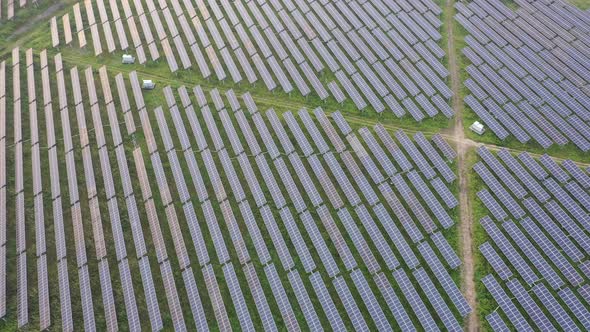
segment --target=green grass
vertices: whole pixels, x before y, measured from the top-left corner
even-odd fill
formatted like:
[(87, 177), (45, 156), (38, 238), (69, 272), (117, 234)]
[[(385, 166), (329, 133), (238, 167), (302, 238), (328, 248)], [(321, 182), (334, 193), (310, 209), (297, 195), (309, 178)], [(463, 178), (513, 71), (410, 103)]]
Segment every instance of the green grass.
[(588, 0), (566, 0), (569, 2), (574, 5), (583, 10), (587, 10), (590, 9), (590, 1)]

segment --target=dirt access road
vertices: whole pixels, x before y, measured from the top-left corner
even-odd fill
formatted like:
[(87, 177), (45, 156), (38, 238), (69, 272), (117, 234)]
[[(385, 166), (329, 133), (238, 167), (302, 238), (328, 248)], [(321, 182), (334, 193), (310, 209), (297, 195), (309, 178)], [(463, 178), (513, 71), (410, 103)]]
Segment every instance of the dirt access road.
[(447, 48), (448, 62), (452, 89), (454, 94), (452, 101), (452, 105), (455, 115), (455, 122), (451, 134), (457, 145), (459, 181), (460, 230), (460, 244), (462, 259), (461, 282), (463, 293), (471, 307), (473, 311), (467, 318), (465, 325), (465, 331), (479, 331), (479, 322), (476, 305), (477, 306), (474, 276), (474, 259), (473, 250), (474, 250), (472, 237), (473, 233), (473, 216), (468, 194), (469, 190), (468, 180), (469, 172), (466, 162), (466, 153), (472, 144), (465, 139), (463, 128), (463, 104), (460, 93), (461, 80), (457, 60), (457, 56), (454, 33), (454, 0), (447, 0), (445, 23), (448, 41)]

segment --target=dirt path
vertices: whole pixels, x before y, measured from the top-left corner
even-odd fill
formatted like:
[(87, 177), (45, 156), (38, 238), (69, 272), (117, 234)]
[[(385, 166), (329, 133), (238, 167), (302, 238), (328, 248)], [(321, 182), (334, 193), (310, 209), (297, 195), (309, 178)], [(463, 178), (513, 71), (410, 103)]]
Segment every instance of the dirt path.
[(469, 171), (466, 162), (466, 152), (472, 146), (471, 141), (465, 140), (463, 122), (463, 104), (460, 93), (460, 77), (454, 40), (454, 24), (453, 20), (454, 4), (455, 0), (447, 0), (447, 14), (445, 20), (448, 41), (447, 50), (449, 68), (451, 81), (451, 87), (454, 93), (452, 100), (452, 105), (455, 115), (455, 121), (453, 130), (450, 134), (457, 145), (459, 177), (460, 229), (460, 241), (461, 253), (463, 262), (461, 274), (463, 292), (473, 311), (466, 320), (465, 330), (470, 331), (475, 331), (479, 330), (479, 323), (476, 306), (477, 306), (474, 276), (474, 263), (472, 234), (473, 216), (468, 194), (469, 190), (468, 181)]
[(38, 23), (43, 22), (47, 22), (49, 18), (59, 11), (65, 8), (66, 4), (57, 2), (46, 9), (40, 14), (35, 16), (24, 24), (18, 27), (12, 34), (8, 39), (17, 39), (21, 36), (30, 31), (37, 26)]

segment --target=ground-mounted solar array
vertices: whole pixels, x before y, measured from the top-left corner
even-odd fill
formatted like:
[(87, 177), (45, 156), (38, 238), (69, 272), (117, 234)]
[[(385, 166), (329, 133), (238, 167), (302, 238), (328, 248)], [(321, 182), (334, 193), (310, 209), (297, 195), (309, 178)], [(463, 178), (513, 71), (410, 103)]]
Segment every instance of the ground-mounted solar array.
[(377, 112), (391, 112), (399, 117), (408, 115), (418, 121), (440, 114), (450, 118), (454, 113), (448, 104), (452, 94), (446, 82), (449, 72), (441, 62), (446, 53), (439, 45), (441, 38), (440, 7), (431, 0), (361, 1), (289, 0), (257, 1), (169, 1), (137, 0), (109, 1), (100, 0), (80, 2), (73, 7), (73, 11), (51, 21), (52, 45), (57, 47), (63, 44), (93, 47), (95, 55), (123, 50), (136, 56), (139, 63), (145, 63), (151, 60), (165, 59), (172, 73), (182, 69), (191, 69), (206, 78), (264, 84), (269, 91), (280, 90), (287, 93), (295, 91), (305, 96), (312, 94), (323, 100), (331, 96), (340, 103), (349, 97), (359, 110), (370, 109)]
[(0, 330), (173, 330), (177, 331), (420, 330), (488, 331), (533, 330), (590, 330), (590, 116), (590, 31), (589, 0), (108, 0), (0, 0), (0, 191)]
[(584, 152), (590, 151), (590, 16), (585, 12), (562, 0), (544, 1), (514, 0), (518, 8), (515, 12), (500, 0), (479, 0), (467, 3), (459, 2), (455, 6), (458, 11), (455, 18), (468, 32), (465, 41), (467, 46), (461, 50), (471, 64), (466, 68), (469, 77), (464, 83), (470, 93), (465, 99), (465, 103), (501, 141), (511, 136), (521, 143), (533, 142), (546, 149), (554, 145), (561, 146), (571, 143)]
[(482, 277), (481, 281), (499, 309), (482, 313), (494, 331), (507, 331), (508, 327), (520, 330), (562, 330), (566, 331), (585, 330), (590, 329), (590, 318), (588, 308), (590, 304), (589, 268), (590, 260), (590, 174), (569, 159), (559, 163), (547, 155), (536, 158), (525, 152), (515, 155), (504, 149), (495, 153), (482, 146), (477, 151), (479, 160), (474, 166), (474, 171), (486, 187), (476, 194), (490, 214), (479, 220), (487, 241), (477, 244), (483, 257), (493, 272)]
[(0, 304), (3, 317), (14, 317), (19, 327), (79, 329), (272, 330), (365, 329), (438, 329), (461, 330), (463, 318), (472, 311), (453, 278), (461, 262), (446, 235), (452, 231), (457, 200), (453, 194), (456, 177), (450, 166), (456, 154), (440, 135), (428, 138), (421, 133), (391, 132), (381, 125), (353, 130), (341, 113), (325, 113), (321, 108), (281, 113), (259, 109), (252, 96), (195, 87), (163, 88), (165, 105), (148, 109), (137, 73), (111, 75), (105, 66), (99, 69), (71, 67), (58, 55), (13, 49), (12, 58), (0, 63), (0, 83), (0, 149), (0, 165), (9, 175), (0, 175), (0, 229), (2, 236), (0, 258)]

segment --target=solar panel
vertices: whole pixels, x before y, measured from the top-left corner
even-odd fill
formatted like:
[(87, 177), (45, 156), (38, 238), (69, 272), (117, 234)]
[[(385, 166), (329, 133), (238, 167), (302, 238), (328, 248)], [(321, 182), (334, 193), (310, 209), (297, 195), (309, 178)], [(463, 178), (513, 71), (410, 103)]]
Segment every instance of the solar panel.
[(372, 134), (367, 128), (363, 127), (364, 128), (359, 129), (359, 133), (363, 138), (365, 142), (385, 172), (389, 176), (393, 176), (397, 171), (397, 170), (384, 151), (376, 140)]
[(547, 317), (542, 311), (529, 294), (520, 283), (518, 280), (514, 279), (507, 282), (507, 286), (514, 295), (518, 301), (531, 318), (534, 323), (542, 330), (554, 329), (554, 327), (551, 323)]
[(129, 267), (127, 259), (125, 259), (119, 262), (119, 268), (120, 272), (123, 291), (125, 302), (126, 311), (130, 317), (129, 321), (129, 328), (139, 328), (140, 324), (135, 302), (135, 296), (133, 292), (133, 289)]
[(339, 186), (344, 193), (348, 201), (351, 206), (355, 206), (361, 203), (360, 198), (355, 189), (345, 174), (339, 163), (331, 152), (327, 152), (329, 153), (324, 154), (324, 161), (327, 163), (330, 170)]
[(364, 205), (359, 205), (354, 209), (365, 229), (368, 233), (372, 241), (381, 255), (386, 264), (390, 270), (392, 270), (399, 266), (399, 262), (396, 257), (393, 253), (390, 247), (381, 233), (377, 227), (373, 219)]
[(417, 246), (423, 258), (426, 260), (427, 264), (455, 306), (458, 310), (460, 315), (464, 317), (472, 311), (469, 305), (448, 273), (430, 246), (425, 241)]
[(522, 218), (525, 214), (525, 213), (520, 206), (489, 171), (487, 167), (479, 161), (473, 168), (478, 174), (495, 195), (515, 218), (518, 219)]
[[(251, 238), (254, 243), (255, 248), (261, 262), (265, 263), (269, 262), (271, 258), (265, 243), (263, 239), (257, 224), (255, 222), (250, 206), (247, 201), (244, 201), (239, 204), (239, 208), (241, 212), (249, 232)], [(240, 249), (245, 251), (245, 248)]]
[(347, 209), (340, 209), (337, 214), (340, 220), (345, 227), (347, 232), (352, 239), (354, 244), (357, 249), (367, 268), (370, 273), (374, 273), (378, 271), (380, 267), (366, 241), (352, 217)]
[(224, 278), (228, 287), (231, 299), (234, 305), (235, 311), (238, 317), (239, 322), (242, 329), (246, 331), (254, 331), (254, 329), (248, 309), (240, 287), (239, 282), (232, 264), (228, 263), (223, 266), (222, 269), (224, 274)]
[(409, 205), (410, 209), (416, 216), (428, 234), (430, 234), (436, 230), (437, 228), (432, 219), (429, 215), (424, 208), (422, 204), (413, 193), (411, 189), (408, 185), (403, 178), (400, 173), (392, 178), (392, 183), (403, 198), (405, 202)]
[[(283, 117), (294, 137), (299, 147), (302, 151), (304, 157), (308, 157), (314, 152), (312, 147), (308, 141), (292, 113), (287, 112), (283, 114)], [(287, 139), (285, 136), (285, 142)]]
[(307, 84), (307, 83), (303, 78), (295, 66), (288, 57), (287, 59), (283, 60), (283, 63), (288, 73), (295, 83), (295, 84), (299, 90), (299, 91), (303, 96), (307, 96), (311, 91)]
[(321, 324), (313, 305), (303, 283), (302, 279), (297, 271), (292, 270), (287, 275), (290, 283), (292, 287), (300, 307), (302, 311), (308, 326), (311, 329), (316, 329), (321, 328)]
[(357, 264), (348, 246), (339, 230), (336, 225), (334, 220), (325, 205), (322, 205), (316, 210), (324, 227), (328, 233), (328, 234), (344, 264), (347, 270), (350, 270), (357, 266)]
[(351, 277), (360, 295), (376, 325), (380, 329), (391, 329), (390, 325), (377, 301), (376, 297), (370, 288), (364, 276), (360, 270), (355, 270), (351, 272)]
[(508, 216), (504, 209), (503, 209), (495, 199), (489, 192), (489, 191), (485, 189), (478, 192), (477, 195), (479, 199), (483, 202), (485, 206), (492, 214), (496, 220), (501, 221), (505, 220)]
[(538, 284), (533, 287), (533, 291), (537, 297), (539, 299), (546, 309), (562, 328), (566, 330), (578, 330), (577, 326), (568, 314), (561, 306), (543, 284)]
[(486, 319), (492, 328), (494, 332), (507, 332), (511, 330), (506, 326), (506, 324), (498, 313), (498, 312), (495, 311), (490, 314), (486, 316)]
[(381, 172), (372, 159), (356, 135), (350, 133), (346, 138), (354, 150), (355, 154), (369, 174), (374, 183), (378, 184), (385, 180)]
[(539, 160), (551, 174), (552, 176), (562, 183), (566, 183), (570, 180), (570, 176), (566, 173), (563, 170), (549, 155), (545, 154), (539, 158)]
[(438, 200), (432, 193), (426, 184), (418, 174), (415, 170), (408, 173), (407, 176), (410, 180), (419, 193), (422, 198), (426, 203), (440, 224), (446, 229), (450, 228), (454, 223), (446, 211), (442, 206)]
[(524, 189), (507, 170), (484, 145), (477, 149), (478, 154), (494, 172), (518, 199), (522, 199), (526, 195), (526, 191)]
[(451, 269), (455, 269), (461, 265), (461, 261), (442, 233), (436, 232), (431, 235), (431, 238), (434, 243)]
[(576, 182), (569, 182), (565, 187), (568, 191), (575, 199), (575, 200), (587, 210), (590, 211), (590, 195), (583, 190)]
[(527, 284), (531, 285), (539, 279), (537, 275), (509, 241), (492, 220), (487, 217), (483, 217), (480, 221), (485, 230), (492, 239), (495, 244), (500, 248), (500, 250), (510, 263), (518, 272)]
[[(317, 206), (323, 202), (323, 201), (320, 195), (299, 156), (295, 154), (292, 154), (288, 157), (298, 177), (313, 205), (313, 206)], [(325, 174), (325, 172), (317, 160), (312, 167), (314, 174), (317, 172), (316, 177), (323, 182), (321, 183), (322, 187), (328, 186), (327, 190), (325, 189), (326, 193), (333, 195), (329, 197), (336, 206), (342, 206), (343, 204), (333, 185), (329, 180)]]
[(352, 178), (360, 189), (362, 194), (369, 204), (371, 206), (375, 205), (379, 200), (379, 199), (363, 173), (356, 162), (350, 151), (345, 151), (340, 154), (341, 159), (344, 161), (347, 170), (350, 174)]
[(436, 323), (424, 304), (421, 298), (416, 291), (410, 280), (406, 274), (403, 270), (400, 269), (393, 272), (393, 276), (409, 304), (416, 315), (421, 324), (424, 329), (437, 329)]
[(515, 328), (522, 330), (532, 330), (532, 329), (521, 313), (514, 304), (500, 285), (495, 279), (492, 275), (487, 275), (481, 279), (482, 282), (487, 289), (491, 294), (508, 318)]
[(236, 173), (231, 160), (228, 153), (226, 149), (223, 149), (218, 155), (222, 165), (224, 173), (225, 173), (227, 181), (229, 182), (232, 193), (236, 202), (240, 202), (245, 199), (245, 195), (240, 181)]
[(248, 263), (243, 266), (243, 270), (246, 276), (246, 279), (259, 314), (261, 320), (264, 327), (271, 330), (276, 329), (276, 325), (272, 316), (270, 308), (256, 272), (255, 268), (253, 267), (252, 263)]
[(355, 329), (360, 330), (368, 328), (364, 319), (347, 285), (342, 276), (338, 276), (332, 280), (333, 284), (344, 307)]
[(233, 246), (237, 253), (238, 258), (241, 264), (245, 264), (246, 262), (250, 261), (250, 256), (247, 250), (241, 233), (232, 210), (231, 206), (228, 201), (220, 202), (220, 208), (231, 238)]
[(588, 329), (590, 325), (590, 322), (588, 314), (590, 313), (576, 296), (573, 291), (569, 288), (565, 288), (557, 292), (559, 296), (582, 325), (584, 328)]
[(554, 220), (558, 221), (567, 232), (568, 232), (569, 236), (575, 240), (583, 250), (587, 252), (590, 251), (590, 240), (586, 234), (582, 230), (567, 214), (555, 201), (549, 201), (546, 205), (546, 207), (552, 216)]
[(447, 208), (451, 209), (455, 208), (459, 204), (456, 198), (449, 189), (440, 178), (436, 177), (431, 182), (431, 184), (438, 195), (442, 200), (445, 204)]
[(502, 280), (506, 280), (512, 276), (512, 272), (489, 242), (485, 242), (479, 246), (479, 250), (490, 264), (494, 270)]
[(317, 298), (323, 310), (327, 317), (331, 327), (336, 330), (339, 330), (340, 328), (344, 328), (344, 324), (324, 283), (321, 276), (317, 271), (309, 276), (309, 279), (311, 283)]
[(550, 218), (533, 199), (526, 199), (523, 203), (529, 211), (536, 221), (538, 221), (542, 226), (550, 235), (557, 243), (567, 254), (571, 258), (575, 261), (579, 262), (584, 256), (580, 251), (554, 222)]
[(291, 255), (283, 237), (279, 229), (275, 219), (268, 205), (263, 206), (265, 207), (260, 208), (260, 212), (262, 216), (265, 225), (271, 237), (271, 239), (276, 249), (282, 264), (285, 270), (291, 269), (294, 265), (293, 259)]
[(315, 269), (316, 267), (315, 263), (304, 241), (292, 215), (290, 211), (286, 206), (280, 211), (280, 215), (284, 225), (285, 225), (291, 241), (294, 246), (299, 257), (306, 272), (309, 272)]
[(424, 175), (428, 179), (432, 179), (436, 174), (431, 167), (408, 137), (402, 130), (395, 131), (395, 136), (402, 145), (411, 158), (416, 164), (420, 170)]
[(503, 227), (525, 255), (533, 264), (543, 277), (550, 285), (553, 289), (557, 289), (564, 285), (564, 282), (550, 266), (547, 262), (535, 248), (531, 242), (526, 237), (521, 230), (517, 227), (515, 223), (511, 221), (503, 222)]
[(521, 223), (527, 232), (547, 255), (550, 259), (572, 285), (577, 285), (582, 282), (583, 279), (568, 261), (547, 237), (543, 234), (539, 228), (530, 218), (525, 218)]
[(374, 127), (376, 133), (388, 151), (394, 158), (403, 171), (407, 171), (413, 168), (412, 164), (409, 161), (402, 151), (395, 142), (391, 136), (387, 131), (382, 125), (379, 124)]
[(230, 328), (230, 323), (219, 287), (213, 268), (209, 263), (203, 267), (202, 271), (209, 297), (211, 301), (214, 310), (214, 314), (220, 329)]
[(203, 214), (205, 215), (205, 220), (207, 223), (211, 237), (212, 237), (215, 250), (218, 260), (222, 263), (229, 261), (229, 255), (214, 212), (210, 200), (206, 200), (202, 205)]
[(518, 155), (519, 160), (529, 169), (538, 180), (543, 180), (548, 177), (548, 173), (527, 153), (527, 152), (523, 152)]
[[(297, 185), (295, 183), (284, 161), (279, 158), (274, 161), (275, 167), (281, 176), (280, 177), (284, 184), (288, 194), (291, 201), (294, 205), (296, 210), (300, 212), (306, 209), (306, 206), (301, 195)], [(304, 181), (304, 188), (307, 192), (306, 186)]]
[(429, 301), (434, 308), (440, 318), (447, 329), (451, 331), (458, 331), (463, 330), (459, 324), (435, 286), (430, 279), (430, 278), (423, 268), (419, 268), (413, 272), (413, 274), (417, 280), (420, 286), (425, 293)]
[(270, 284), (271, 289), (277, 303), (280, 312), (286, 327), (289, 329), (299, 329), (299, 325), (296, 318), (292, 308), (290, 304), (276, 269), (273, 264), (271, 264), (264, 267), (264, 270)]
[(173, 323), (174, 329), (181, 329), (186, 328), (179, 300), (178, 295), (174, 281), (172, 271), (168, 261), (160, 265), (160, 267), (162, 274), (162, 279), (170, 313)]
[(382, 183), (379, 187), (379, 189), (392, 209), (396, 215), (400, 220), (404, 228), (414, 243), (419, 241), (424, 237), (421, 233), (417, 228), (412, 219), (391, 188), (387, 183)]
[(498, 152), (498, 155), (504, 162), (517, 176), (532, 194), (541, 202), (547, 201), (550, 197), (544, 189), (540, 186), (536, 180), (532, 178), (530, 174), (526, 171), (508, 151), (503, 149)]
[(573, 161), (569, 160), (564, 160), (561, 164), (574, 178), (579, 185), (585, 189), (586, 189), (590, 188), (590, 177), (579, 168)]

